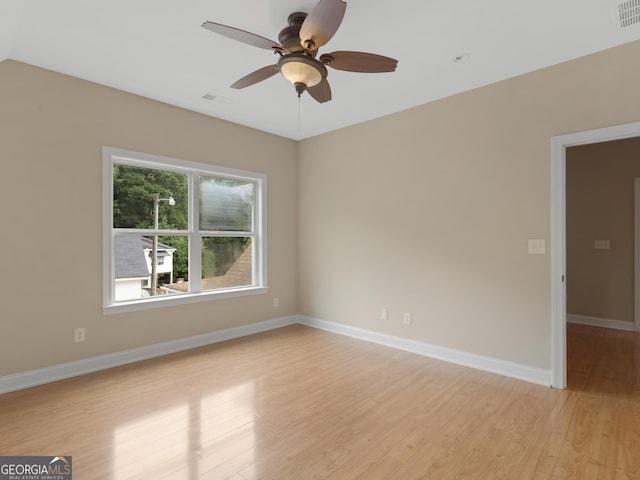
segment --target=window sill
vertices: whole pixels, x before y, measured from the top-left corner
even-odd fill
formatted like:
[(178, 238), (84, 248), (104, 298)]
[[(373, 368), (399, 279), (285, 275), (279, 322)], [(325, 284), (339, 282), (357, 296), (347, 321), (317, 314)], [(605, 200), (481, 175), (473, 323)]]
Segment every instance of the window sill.
[(213, 301), (222, 299), (261, 294), (267, 293), (269, 287), (263, 286), (257, 286), (255, 287), (249, 287), (210, 292), (206, 292), (194, 294), (184, 294), (154, 298), (149, 299), (115, 303), (103, 306), (103, 311), (104, 315), (112, 315), (137, 311), (154, 309), (195, 303), (207, 301)]

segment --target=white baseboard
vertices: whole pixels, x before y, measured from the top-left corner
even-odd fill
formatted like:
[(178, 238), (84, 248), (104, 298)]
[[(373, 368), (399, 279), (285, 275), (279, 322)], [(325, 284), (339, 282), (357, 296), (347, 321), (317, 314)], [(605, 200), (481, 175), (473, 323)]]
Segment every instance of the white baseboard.
[(290, 316), (217, 331), (191, 337), (89, 358), (81, 360), (11, 375), (0, 377), (0, 394), (27, 388), (68, 378), (153, 358), (237, 338), (291, 325), (298, 322), (298, 316)]
[(635, 331), (635, 326), (633, 322), (601, 318), (581, 315), (567, 314), (566, 317), (568, 323), (580, 324), (583, 325), (627, 331)]
[(298, 322), (304, 325), (363, 340), (418, 354), (424, 356), (452, 363), (517, 379), (544, 386), (552, 386), (552, 375), (551, 371), (475, 354), (399, 337), (389, 335), (332, 322), (300, 316)]
[(218, 331), (205, 334), (118, 352), (16, 374), (0, 377), (0, 394), (27, 388), (136, 362), (267, 331), (295, 324), (299, 324), (418, 354), (424, 356), (545, 386), (550, 386), (552, 378), (550, 371), (421, 342), (336, 323), (298, 315), (291, 316)]

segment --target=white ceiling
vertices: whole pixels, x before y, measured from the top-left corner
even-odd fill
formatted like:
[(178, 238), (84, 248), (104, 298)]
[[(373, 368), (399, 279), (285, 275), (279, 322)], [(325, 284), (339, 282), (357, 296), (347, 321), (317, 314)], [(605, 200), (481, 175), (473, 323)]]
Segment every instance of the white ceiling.
[[(398, 58), (398, 69), (395, 73), (363, 74), (328, 69), (334, 100), (320, 105), (305, 93), (299, 102), (292, 86), (280, 75), (239, 91), (228, 86), (248, 73), (278, 61), (273, 53), (219, 36), (200, 27), (207, 20), (236, 27), (275, 40), (291, 12), (312, 10), (315, 0), (0, 0), (0, 60), (13, 59), (102, 84), (292, 139), (302, 139), (419, 105), (453, 94), (615, 46), (640, 38), (640, 23), (621, 29), (617, 9), (622, 0), (348, 0), (345, 17), (336, 35), (319, 53), (353, 49)], [(465, 53), (469, 57), (455, 64), (450, 58)], [(212, 102), (201, 98), (207, 92), (219, 97)]]

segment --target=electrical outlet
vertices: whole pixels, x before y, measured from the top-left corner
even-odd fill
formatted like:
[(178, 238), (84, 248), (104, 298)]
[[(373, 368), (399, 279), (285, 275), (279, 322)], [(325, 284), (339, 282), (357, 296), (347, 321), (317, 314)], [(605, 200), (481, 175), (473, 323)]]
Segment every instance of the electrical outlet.
[(74, 343), (78, 343), (83, 342), (86, 340), (86, 332), (85, 328), (76, 328), (74, 331)]
[(408, 325), (412, 325), (412, 314), (408, 312), (405, 312), (404, 315), (404, 324)]
[(279, 299), (278, 297), (274, 297), (273, 300), (273, 306), (274, 308), (278, 308), (279, 306)]
[(388, 320), (388, 311), (385, 307), (385, 309), (382, 309), (381, 312), (380, 316), (381, 320)]

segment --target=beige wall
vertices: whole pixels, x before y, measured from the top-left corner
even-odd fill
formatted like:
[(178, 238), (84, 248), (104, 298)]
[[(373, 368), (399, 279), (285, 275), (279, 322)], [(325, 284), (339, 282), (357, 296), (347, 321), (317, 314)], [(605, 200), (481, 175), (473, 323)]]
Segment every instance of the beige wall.
[[(567, 181), (567, 312), (571, 314), (633, 322), (634, 242), (634, 178), (640, 177), (640, 137), (624, 140), (567, 148), (566, 177)], [(596, 239), (601, 240), (610, 239), (610, 250), (596, 250), (593, 243)]]
[[(0, 62), (0, 160), (4, 169), (0, 179), (1, 224), (0, 249), (2, 264), (0, 279), (0, 375), (9, 374), (288, 315), (296, 313), (296, 280), (297, 234), (296, 213), (297, 148), (295, 142), (59, 74), (11, 61)], [(265, 173), (268, 177), (269, 294), (193, 304), (106, 317), (102, 315), (101, 254), (101, 166), (103, 145)], [(87, 342), (73, 344), (73, 328), (86, 326)], [(280, 307), (274, 310), (272, 297), (280, 298)]]
[[(546, 369), (550, 369), (550, 255), (527, 255), (527, 238), (550, 238), (550, 138), (556, 135), (640, 120), (640, 68), (628, 59), (640, 56), (640, 41), (627, 45), (301, 142), (294, 142), (100, 86), (11, 61), (0, 63), (0, 157), (6, 169), (0, 177), (3, 267), (0, 282), (2, 313), (0, 344), (0, 375), (8, 374), (297, 313)], [(269, 294), (105, 317), (101, 309), (100, 162), (103, 145), (263, 172), (269, 174)], [(72, 344), (73, 328), (86, 326), (88, 342)], [(409, 328), (401, 322), (403, 312), (412, 312), (415, 324)], [(390, 320), (379, 320), (381, 307), (389, 309)], [(279, 296), (281, 308), (272, 308), (272, 296)]]
[[(640, 57), (640, 41), (467, 92), (393, 115), (303, 141), (299, 150), (300, 231), (299, 250), (299, 309), (302, 314), (550, 370), (551, 297), (549, 244), (550, 232), (550, 140), (552, 136), (640, 120), (640, 68), (628, 59)], [(547, 255), (528, 255), (527, 239), (546, 239)], [(402, 312), (413, 312), (414, 324), (410, 328), (402, 323)], [(380, 308), (389, 308), (390, 320), (380, 320)]]

